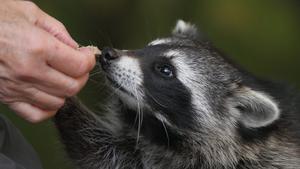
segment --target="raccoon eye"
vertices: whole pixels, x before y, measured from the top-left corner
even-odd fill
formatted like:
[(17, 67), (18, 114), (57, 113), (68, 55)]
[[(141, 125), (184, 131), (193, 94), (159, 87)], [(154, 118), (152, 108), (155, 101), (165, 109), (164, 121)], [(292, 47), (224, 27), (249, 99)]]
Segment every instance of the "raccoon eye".
[(174, 76), (173, 69), (174, 68), (170, 65), (166, 64), (155, 64), (155, 71), (157, 72), (164, 77), (170, 78)]

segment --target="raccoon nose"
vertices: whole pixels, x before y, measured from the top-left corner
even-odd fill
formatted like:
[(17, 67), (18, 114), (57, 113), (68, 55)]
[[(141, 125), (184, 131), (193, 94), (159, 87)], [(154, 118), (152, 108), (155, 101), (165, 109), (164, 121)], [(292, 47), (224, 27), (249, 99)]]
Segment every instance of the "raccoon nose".
[(108, 61), (113, 60), (118, 58), (118, 56), (117, 52), (113, 49), (109, 47), (104, 47), (106, 48), (103, 48), (102, 52), (102, 56), (104, 60)]
[(119, 57), (117, 51), (115, 49), (108, 47), (104, 47), (102, 50), (100, 59), (99, 60), (100, 63), (103, 69), (106, 70), (110, 65), (112, 60), (117, 59)]

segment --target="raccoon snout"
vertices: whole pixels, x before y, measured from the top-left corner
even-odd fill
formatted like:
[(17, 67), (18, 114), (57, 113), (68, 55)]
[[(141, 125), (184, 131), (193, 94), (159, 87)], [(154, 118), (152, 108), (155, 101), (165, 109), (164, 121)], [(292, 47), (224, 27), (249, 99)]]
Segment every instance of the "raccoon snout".
[(106, 69), (109, 65), (111, 61), (117, 59), (119, 57), (117, 52), (112, 48), (108, 47), (104, 47), (102, 50), (101, 56), (99, 60), (101, 65), (103, 69)]

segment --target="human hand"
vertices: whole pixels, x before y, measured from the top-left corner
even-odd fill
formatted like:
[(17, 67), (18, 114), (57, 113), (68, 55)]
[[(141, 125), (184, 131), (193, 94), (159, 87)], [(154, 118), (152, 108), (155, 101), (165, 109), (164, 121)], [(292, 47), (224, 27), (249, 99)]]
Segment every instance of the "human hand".
[(77, 94), (87, 81), (89, 72), (95, 66), (95, 57), (92, 51), (88, 48), (82, 48), (78, 50), (78, 45), (71, 37), (68, 33), (63, 24), (45, 13), (30, 1), (4, 0), (0, 0), (1, 4), (0, 9), (0, 101), (6, 104), (19, 115), (30, 122), (39, 122), (54, 115), (59, 108), (63, 105), (66, 98)]

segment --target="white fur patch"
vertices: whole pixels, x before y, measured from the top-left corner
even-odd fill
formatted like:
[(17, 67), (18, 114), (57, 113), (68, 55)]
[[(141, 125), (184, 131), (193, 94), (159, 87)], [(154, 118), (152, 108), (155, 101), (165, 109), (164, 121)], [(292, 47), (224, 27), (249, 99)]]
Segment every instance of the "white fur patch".
[(158, 45), (167, 44), (171, 42), (171, 39), (166, 39), (168, 38), (164, 39), (157, 39), (149, 43), (148, 46), (153, 46)]
[(125, 93), (123, 91), (117, 90), (117, 93), (123, 101), (124, 100), (129, 106), (133, 107), (137, 107), (137, 101), (138, 99), (140, 105), (142, 102), (143, 94), (140, 88), (142, 84), (143, 76), (138, 59), (133, 57), (127, 56), (121, 56), (119, 60), (115, 62), (112, 66), (111, 73), (110, 73), (114, 80), (123, 88), (128, 92), (131, 94)]
[(176, 25), (174, 29), (173, 30), (173, 34), (177, 35), (188, 36), (197, 35), (198, 33), (198, 32), (197, 28), (193, 25), (182, 20), (178, 20)]
[[(172, 62), (176, 68), (177, 72), (177, 78), (191, 91), (192, 97), (192, 104), (196, 106), (195, 108), (199, 110), (200, 114), (199, 118), (199, 122), (205, 120), (205, 123), (210, 124), (214, 124), (214, 120), (210, 118), (214, 116), (209, 113), (211, 109), (206, 97), (205, 97), (204, 93), (206, 93), (205, 88), (206, 90), (206, 80), (201, 76), (194, 71), (196, 69), (193, 67), (197, 67), (200, 66), (196, 64), (191, 60), (184, 57), (175, 57), (172, 61)], [(185, 55), (184, 53), (180, 53), (181, 56)], [(171, 55), (174, 52), (170, 52)]]
[(142, 73), (138, 59), (134, 58), (135, 57), (125, 56), (121, 56), (118, 62), (117, 61), (117, 66), (120, 70), (122, 72), (118, 72), (122, 74), (122, 77), (120, 78), (126, 78), (126, 79), (128, 78), (123, 76), (124, 75), (128, 76), (127, 75), (131, 78), (132, 78), (136, 85), (141, 85), (142, 83), (143, 76)]
[(170, 50), (168, 51), (164, 53), (163, 52), (163, 56), (167, 57), (168, 58), (178, 57), (183, 55), (186, 54), (182, 51), (178, 50)]

